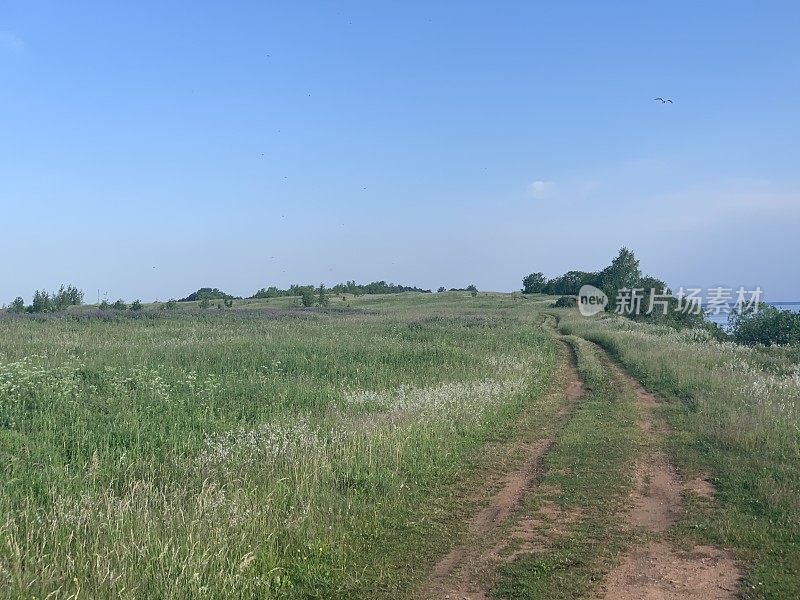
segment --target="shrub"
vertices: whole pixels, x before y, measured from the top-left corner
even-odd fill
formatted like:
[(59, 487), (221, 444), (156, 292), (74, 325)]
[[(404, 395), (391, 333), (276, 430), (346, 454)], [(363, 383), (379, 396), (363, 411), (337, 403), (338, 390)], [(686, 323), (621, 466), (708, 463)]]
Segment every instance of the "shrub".
[(14, 300), (9, 307), (7, 311), (14, 313), (20, 313), (24, 312), (25, 308), (24, 302), (23, 298), (18, 296)]
[[(38, 313), (64, 310), (70, 306), (83, 304), (84, 293), (74, 286), (70, 285), (66, 286), (62, 284), (57, 292), (50, 294), (43, 290), (36, 290), (33, 299), (32, 304), (23, 309), (30, 313)], [(24, 307), (24, 302), (20, 296), (14, 300), (10, 309), (13, 312), (17, 311), (21, 303)]]
[(27, 312), (36, 313), (47, 312), (53, 310), (52, 300), (48, 292), (41, 290), (36, 290), (34, 294), (33, 300), (31, 305), (26, 308)]
[(104, 299), (99, 303), (98, 307), (102, 310), (109, 310), (111, 306), (109, 302), (105, 299)]
[[(407, 286), (379, 281), (366, 284), (358, 284), (354, 281), (348, 281), (345, 283), (340, 283), (335, 285), (327, 291), (333, 294), (350, 294), (357, 296), (364, 294), (387, 294), (407, 292), (431, 293), (429, 289), (424, 289), (412, 286)], [(304, 286), (297, 284), (293, 284), (287, 289), (280, 289), (274, 286), (266, 288), (262, 288), (249, 298), (271, 298), (287, 296), (302, 296), (302, 292), (304, 288), (309, 287), (314, 294), (314, 286)]]
[(557, 308), (571, 308), (577, 306), (577, 302), (575, 297), (571, 296), (560, 296), (552, 305), (552, 307)]
[(201, 301), (205, 299), (211, 300), (230, 299), (235, 297), (217, 288), (203, 287), (185, 297), (180, 299), (179, 302), (197, 301)]
[(127, 310), (128, 307), (126, 303), (121, 299), (117, 299), (112, 306), (113, 309), (122, 311), (123, 310)]
[(84, 293), (72, 285), (66, 286), (62, 284), (57, 292), (52, 295), (53, 310), (63, 310), (70, 306), (79, 305), (83, 304)]
[(597, 285), (599, 274), (594, 272), (576, 271), (572, 270), (562, 275), (549, 280), (544, 287), (543, 293), (555, 295), (561, 295), (578, 294), (579, 290), (583, 285), (588, 284)]
[(259, 299), (266, 298), (274, 298), (286, 295), (286, 291), (278, 289), (276, 286), (271, 286), (267, 288), (262, 288), (255, 293), (251, 298)]
[(781, 310), (772, 306), (767, 305), (761, 307), (758, 312), (732, 313), (729, 318), (730, 334), (735, 342), (747, 345), (755, 345), (759, 344), (767, 346), (772, 345), (800, 344), (800, 313), (787, 310)]
[(136, 298), (131, 304), (129, 308), (133, 311), (138, 311), (142, 309), (142, 304), (140, 300)]
[(325, 285), (321, 283), (317, 291), (318, 297), (317, 301), (320, 306), (325, 307), (329, 305), (329, 298), (326, 292)]
[(177, 308), (177, 301), (174, 299), (170, 299), (164, 303), (161, 308), (164, 310), (173, 310)]
[(315, 302), (313, 290), (305, 288), (300, 292), (301, 305), (304, 307), (309, 307), (313, 306)]
[(199, 308), (204, 309), (210, 308), (211, 304), (210, 300), (208, 297), (204, 297), (200, 300), (199, 304)]

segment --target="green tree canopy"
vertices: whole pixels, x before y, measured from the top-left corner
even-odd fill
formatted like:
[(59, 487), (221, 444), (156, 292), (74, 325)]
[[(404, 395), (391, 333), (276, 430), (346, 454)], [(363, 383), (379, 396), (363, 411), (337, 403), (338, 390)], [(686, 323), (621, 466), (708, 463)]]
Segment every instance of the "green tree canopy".
[(532, 273), (523, 278), (523, 285), (522, 292), (526, 294), (535, 293), (542, 293), (544, 290), (547, 283), (547, 280), (543, 272), (537, 272), (536, 273)]

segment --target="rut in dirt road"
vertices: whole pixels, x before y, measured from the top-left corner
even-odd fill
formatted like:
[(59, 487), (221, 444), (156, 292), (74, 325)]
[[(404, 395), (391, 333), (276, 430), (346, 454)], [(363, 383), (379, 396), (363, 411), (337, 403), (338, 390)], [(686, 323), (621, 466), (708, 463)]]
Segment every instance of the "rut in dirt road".
[[(500, 490), (492, 497), (488, 505), (476, 514), (469, 523), (467, 541), (455, 547), (437, 563), (421, 594), (422, 598), (462, 600), (482, 600), (487, 598), (487, 589), (484, 581), (486, 569), (491, 569), (499, 559), (494, 549), (497, 544), (492, 539), (491, 533), (507, 520), (524, 495), (543, 475), (542, 461), (553, 442), (553, 437), (548, 437), (529, 443), (524, 443), (525, 461), (520, 468), (503, 476)], [(556, 413), (557, 417), (563, 418), (577, 399), (583, 395), (584, 389), (574, 364), (574, 356), (569, 352), (565, 368), (567, 383), (565, 392), (566, 402)]]
[[(633, 506), (628, 515), (630, 523), (650, 534), (652, 541), (630, 551), (621, 564), (608, 575), (605, 585), (605, 598), (612, 600), (631, 600), (644, 598), (656, 600), (686, 599), (690, 598), (723, 600), (735, 597), (740, 574), (738, 567), (726, 551), (707, 546), (697, 546), (688, 551), (677, 550), (662, 536), (680, 517), (683, 511), (682, 493), (686, 489), (701, 489), (708, 495), (710, 484), (682, 483), (675, 468), (663, 453), (651, 447), (647, 449), (637, 463), (634, 471), (635, 489), (633, 493)], [(642, 415), (639, 425), (645, 435), (650, 437), (650, 446), (664, 431), (655, 427), (656, 417), (654, 410), (658, 403), (657, 398), (648, 392), (633, 378), (606, 358), (606, 365), (617, 380), (633, 390)]]

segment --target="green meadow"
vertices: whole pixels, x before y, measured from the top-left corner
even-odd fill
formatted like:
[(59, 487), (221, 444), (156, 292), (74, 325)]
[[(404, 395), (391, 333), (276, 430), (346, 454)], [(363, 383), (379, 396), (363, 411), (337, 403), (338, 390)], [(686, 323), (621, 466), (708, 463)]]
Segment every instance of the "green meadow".
[[(616, 317), (580, 318), (574, 310), (550, 309), (553, 297), (453, 292), (333, 298), (329, 309), (300, 309), (292, 298), (243, 302), (232, 308), (146, 309), (113, 316), (78, 306), (67, 316), (0, 319), (0, 598), (413, 598), (439, 558), (468, 534), (468, 518), (482, 503), (478, 490), (488, 472), (514, 463), (502, 449), (547, 430), (557, 408), (548, 399), (571, 352), (589, 392), (565, 417), (545, 462), (544, 485), (561, 490), (551, 500), (580, 511), (582, 518), (547, 550), (520, 556), (491, 576), (491, 597), (590, 597), (635, 538), (622, 527), (636, 447), (632, 397), (618, 391), (604, 361), (614, 360), (664, 400), (658, 411), (671, 426), (665, 446), (684, 478), (706, 473), (718, 490), (713, 508), (690, 503), (671, 533), (676, 543), (707, 543), (730, 549), (743, 569), (741, 596), (793, 598), (800, 594), (800, 358), (795, 350), (746, 348), (712, 340), (703, 331), (635, 323)], [(536, 509), (539, 492), (531, 487), (519, 503), (517, 514)]]
[(0, 596), (10, 598), (180, 598), (343, 597), (401, 590), (423, 575), (427, 560), (445, 548), (429, 535), (435, 529), (443, 537), (460, 523), (443, 519), (429, 524), (430, 501), (459, 478), (486, 440), (501, 434), (523, 404), (536, 401), (556, 367), (553, 341), (542, 331), (529, 303), (517, 298), (452, 293), (433, 296), (409, 295), (341, 301), (328, 311), (249, 313), (245, 308), (286, 306), (286, 298), (226, 311), (214, 309), (189, 313), (154, 311), (132, 316), (0, 320)]

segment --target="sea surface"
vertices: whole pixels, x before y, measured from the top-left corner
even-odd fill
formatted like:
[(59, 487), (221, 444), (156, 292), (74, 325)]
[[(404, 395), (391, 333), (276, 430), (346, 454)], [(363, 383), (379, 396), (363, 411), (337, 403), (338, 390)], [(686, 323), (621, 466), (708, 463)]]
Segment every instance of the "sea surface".
[[(782, 310), (790, 310), (796, 312), (800, 312), (800, 302), (791, 301), (793, 302), (766, 302), (762, 304), (768, 304)], [(713, 315), (707, 315), (707, 319), (725, 328), (728, 322), (728, 313), (720, 312), (719, 314)]]

